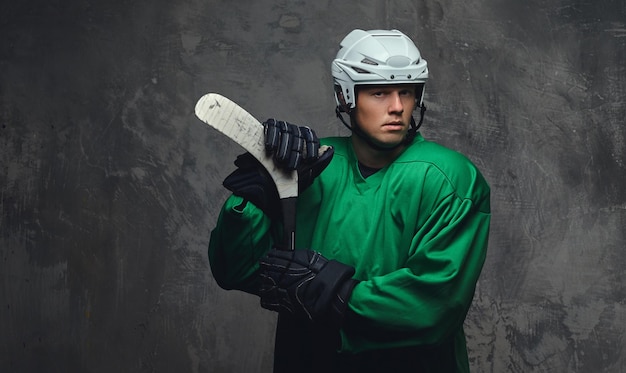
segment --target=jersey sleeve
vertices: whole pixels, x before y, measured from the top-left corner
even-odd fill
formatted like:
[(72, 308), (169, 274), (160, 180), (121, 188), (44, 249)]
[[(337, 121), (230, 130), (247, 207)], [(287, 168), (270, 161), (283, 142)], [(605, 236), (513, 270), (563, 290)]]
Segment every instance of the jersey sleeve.
[(489, 199), (489, 190), (485, 183), (481, 193), (479, 188), (467, 194), (472, 197), (461, 197), (456, 193), (451, 193), (441, 199), (414, 234), (406, 262), (403, 267), (389, 273), (364, 280), (355, 287), (349, 302), (350, 311), (342, 331), (342, 350), (357, 352), (365, 350), (420, 345), (437, 345), (462, 333), (462, 325), (472, 300), (476, 284), (486, 256), (490, 220)]
[(258, 208), (251, 203), (245, 201), (240, 197), (233, 195), (227, 199), (222, 208), (215, 227), (211, 233), (208, 250), (208, 256), (212, 274), (219, 286), (227, 290), (239, 290), (258, 295), (258, 280), (256, 275), (259, 268), (258, 260), (273, 246), (274, 229), (270, 219)]

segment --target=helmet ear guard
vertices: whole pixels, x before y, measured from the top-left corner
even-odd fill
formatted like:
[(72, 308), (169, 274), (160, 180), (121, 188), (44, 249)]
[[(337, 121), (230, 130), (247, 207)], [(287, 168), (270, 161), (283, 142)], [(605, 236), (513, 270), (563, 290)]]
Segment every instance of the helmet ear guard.
[(415, 105), (413, 111), (415, 111), (419, 108), (423, 106), (423, 101), (425, 90), (425, 83), (417, 83), (415, 89)]
[(342, 87), (340, 85), (336, 84), (334, 85), (335, 95), (335, 99), (337, 103), (337, 110), (339, 110), (339, 112), (343, 112), (350, 113), (351, 109), (348, 104), (347, 104), (342, 91)]

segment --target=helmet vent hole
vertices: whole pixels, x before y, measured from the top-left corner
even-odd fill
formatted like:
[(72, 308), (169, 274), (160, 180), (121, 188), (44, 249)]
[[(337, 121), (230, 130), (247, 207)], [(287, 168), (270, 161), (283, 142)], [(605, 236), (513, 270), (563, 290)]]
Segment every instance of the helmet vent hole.
[(354, 70), (358, 73), (365, 74), (370, 74), (370, 72), (366, 70), (356, 67), (352, 66), (353, 70)]
[(378, 63), (367, 58), (364, 59), (360, 62), (366, 64), (370, 65), (377, 66), (378, 66)]

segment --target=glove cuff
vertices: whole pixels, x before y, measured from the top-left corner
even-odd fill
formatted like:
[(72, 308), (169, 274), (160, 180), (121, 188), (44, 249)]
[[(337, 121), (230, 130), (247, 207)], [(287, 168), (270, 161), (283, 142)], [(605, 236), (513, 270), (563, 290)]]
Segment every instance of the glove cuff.
[(336, 295), (333, 300), (329, 312), (329, 320), (332, 326), (337, 329), (340, 329), (343, 324), (348, 307), (348, 302), (351, 296), (352, 292), (354, 288), (360, 281), (350, 278), (343, 282), (343, 284), (339, 288)]

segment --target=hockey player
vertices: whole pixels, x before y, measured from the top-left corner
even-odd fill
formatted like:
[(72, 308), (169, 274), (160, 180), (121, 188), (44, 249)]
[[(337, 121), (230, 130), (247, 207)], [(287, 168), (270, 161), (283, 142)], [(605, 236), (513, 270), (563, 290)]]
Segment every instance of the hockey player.
[[(490, 188), (475, 166), (463, 155), (427, 140), (418, 131), (424, 115), (424, 89), (428, 76), (427, 64), (412, 41), (398, 30), (354, 30), (344, 38), (332, 67), (338, 116), (352, 132), (352, 136), (321, 139), (325, 152), (317, 152), (317, 138), (311, 129), (271, 119), (266, 122), (266, 143), (279, 167), (298, 170), (301, 179), (295, 252), (280, 250), (280, 212), (275, 187), (254, 160), (244, 155), (236, 160), (237, 169), (223, 183), (234, 192), (224, 205), (210, 239), (209, 257), (213, 275), (221, 288), (242, 290), (259, 295), (262, 307), (279, 312), (274, 365), (275, 372), (468, 372), (469, 368), (463, 325), (486, 254), (490, 217)], [(420, 115), (418, 124), (413, 118), (414, 111)]]

